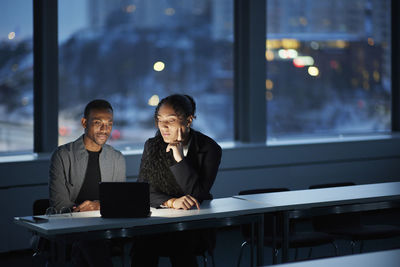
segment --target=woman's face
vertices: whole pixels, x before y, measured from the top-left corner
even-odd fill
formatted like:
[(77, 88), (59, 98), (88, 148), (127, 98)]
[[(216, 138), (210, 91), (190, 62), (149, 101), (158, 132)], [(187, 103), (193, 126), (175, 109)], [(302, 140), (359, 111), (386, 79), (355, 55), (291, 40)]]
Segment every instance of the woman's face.
[[(183, 120), (180, 119), (174, 110), (171, 106), (167, 104), (163, 104), (159, 109), (157, 116), (157, 126), (163, 138), (164, 142), (169, 143), (175, 143), (179, 141), (185, 142), (188, 135), (191, 119)], [(178, 139), (180, 134), (181, 140)]]

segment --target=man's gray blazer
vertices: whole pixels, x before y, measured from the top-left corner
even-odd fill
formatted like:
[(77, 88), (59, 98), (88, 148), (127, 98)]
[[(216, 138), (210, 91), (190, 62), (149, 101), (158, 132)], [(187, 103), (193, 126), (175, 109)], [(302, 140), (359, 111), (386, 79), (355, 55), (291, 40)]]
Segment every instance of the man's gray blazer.
[[(50, 205), (59, 211), (63, 208), (71, 208), (76, 205), (75, 201), (79, 193), (84, 180), (88, 163), (88, 151), (84, 148), (83, 135), (73, 142), (61, 146), (56, 149), (52, 156), (49, 172), (49, 191)], [(101, 177), (101, 181), (109, 181), (122, 182), (126, 181), (126, 167), (125, 160), (121, 152), (106, 144), (102, 148), (99, 158), (99, 162)]]

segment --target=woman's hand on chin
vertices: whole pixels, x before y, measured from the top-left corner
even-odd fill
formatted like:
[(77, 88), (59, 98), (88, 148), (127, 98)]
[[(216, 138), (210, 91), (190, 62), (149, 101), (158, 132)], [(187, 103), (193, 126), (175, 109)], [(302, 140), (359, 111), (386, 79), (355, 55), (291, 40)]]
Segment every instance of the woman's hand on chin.
[(173, 142), (169, 143), (166, 149), (167, 154), (171, 149), (173, 151), (173, 155), (176, 162), (181, 162), (184, 156), (183, 155), (182, 135), (182, 131), (179, 127), (177, 140), (176, 140)]

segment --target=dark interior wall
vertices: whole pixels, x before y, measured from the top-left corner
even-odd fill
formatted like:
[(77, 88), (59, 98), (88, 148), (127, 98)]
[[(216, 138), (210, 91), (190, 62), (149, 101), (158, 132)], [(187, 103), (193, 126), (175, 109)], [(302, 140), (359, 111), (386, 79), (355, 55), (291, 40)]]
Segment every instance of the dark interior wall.
[(286, 187), (292, 190), (296, 190), (307, 189), (311, 184), (330, 183), (348, 181), (352, 181), (359, 184), (399, 181), (400, 165), (400, 158), (398, 159), (376, 160), (357, 161), (355, 162), (331, 163), (315, 164), (296, 166), (292, 166), (235, 170), (220, 171), (212, 191), (215, 197), (225, 197), (235, 195), (241, 190), (265, 187)]

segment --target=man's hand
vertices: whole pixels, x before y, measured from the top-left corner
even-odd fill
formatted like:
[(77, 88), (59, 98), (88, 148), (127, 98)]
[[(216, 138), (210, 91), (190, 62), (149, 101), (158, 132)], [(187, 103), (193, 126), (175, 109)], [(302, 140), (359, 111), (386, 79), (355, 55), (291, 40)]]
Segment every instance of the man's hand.
[(100, 208), (100, 202), (98, 201), (92, 201), (86, 200), (78, 206), (77, 207), (73, 207), (73, 212), (79, 212), (90, 211), (99, 210)]
[(189, 195), (185, 195), (185, 196), (178, 198), (174, 201), (172, 205), (174, 209), (181, 209), (188, 210), (195, 206), (198, 208), (196, 209), (200, 209), (200, 206), (198, 201), (193, 197)]

